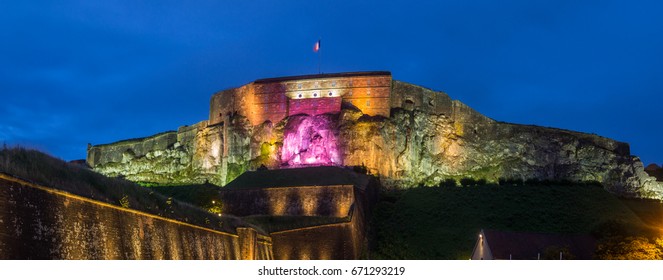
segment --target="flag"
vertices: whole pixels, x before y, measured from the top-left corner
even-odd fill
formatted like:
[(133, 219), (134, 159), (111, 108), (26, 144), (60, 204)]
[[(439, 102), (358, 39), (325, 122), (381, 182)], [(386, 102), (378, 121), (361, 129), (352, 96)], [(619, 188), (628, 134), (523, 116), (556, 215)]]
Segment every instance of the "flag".
[(321, 41), (319, 40), (315, 43), (314, 48), (314, 52), (318, 52), (320, 49)]

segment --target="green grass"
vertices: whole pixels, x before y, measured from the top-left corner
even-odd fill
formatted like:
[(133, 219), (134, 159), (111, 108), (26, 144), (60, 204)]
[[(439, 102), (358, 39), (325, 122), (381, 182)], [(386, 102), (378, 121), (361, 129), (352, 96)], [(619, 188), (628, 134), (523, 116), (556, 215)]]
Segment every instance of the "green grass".
[(656, 228), (663, 232), (663, 202), (656, 200), (634, 199), (622, 199), (620, 200), (642, 219), (641, 220), (649, 226)]
[(397, 191), (383, 192), (374, 212), (371, 224), (373, 240), (370, 259), (468, 259), (480, 230), (485, 229), (557, 233), (590, 233), (611, 221), (617, 221), (627, 227), (638, 228), (647, 227), (634, 212), (617, 198), (600, 187), (591, 185), (534, 185), (512, 186), (485, 185), (470, 187), (421, 187)]
[(162, 194), (167, 197), (171, 197), (180, 201), (189, 203), (203, 208), (207, 208), (213, 206), (213, 204), (218, 203), (220, 187), (212, 184), (200, 184), (198, 185), (187, 185), (165, 186), (151, 186), (150, 189)]

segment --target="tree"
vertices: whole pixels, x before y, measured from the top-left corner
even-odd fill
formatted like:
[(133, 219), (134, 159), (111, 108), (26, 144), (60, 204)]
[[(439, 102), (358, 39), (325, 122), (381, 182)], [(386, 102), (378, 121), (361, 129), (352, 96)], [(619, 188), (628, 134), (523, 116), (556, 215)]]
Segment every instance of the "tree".
[(623, 238), (619, 237), (614, 237), (605, 240), (599, 244), (596, 253), (596, 258), (610, 260), (659, 260), (663, 259), (663, 239), (659, 238), (652, 243), (646, 237), (627, 237)]

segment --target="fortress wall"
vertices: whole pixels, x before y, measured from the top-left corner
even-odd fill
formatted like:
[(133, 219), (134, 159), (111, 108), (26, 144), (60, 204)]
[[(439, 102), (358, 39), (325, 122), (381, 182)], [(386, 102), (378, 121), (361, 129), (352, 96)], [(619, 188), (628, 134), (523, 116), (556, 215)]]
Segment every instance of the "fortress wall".
[(193, 125), (183, 126), (179, 127), (177, 131), (177, 142), (182, 143), (192, 143), (196, 137), (196, 136), (200, 130), (205, 129), (208, 125), (208, 121), (202, 121)]
[(318, 186), (284, 187), (246, 189), (222, 190), (220, 194), (223, 208), (222, 213), (238, 216), (259, 215), (266, 215), (315, 216), (346, 217), (355, 199), (352, 185), (333, 185), (331, 186)]
[(429, 113), (439, 115), (451, 116), (453, 105), (451, 98), (446, 93), (435, 91), (415, 85), (399, 81), (393, 81), (391, 96), (390, 100), (392, 108), (402, 108), (408, 110), (414, 110), (415, 108)]
[(225, 172), (221, 172), (224, 148), (223, 125), (208, 126), (208, 121), (203, 121), (192, 125), (180, 127), (177, 132), (171, 132), (145, 138), (89, 147), (88, 152), (88, 163), (95, 171), (110, 176), (124, 176), (127, 180), (160, 183), (178, 182), (183, 183), (201, 183), (208, 181), (217, 183), (225, 182)]
[(339, 223), (275, 232), (270, 234), (273, 244), (274, 259), (282, 260), (293, 259), (358, 259), (365, 258), (368, 244), (367, 225), (372, 207), (376, 201), (377, 195), (377, 187), (373, 182), (364, 189), (353, 188), (355, 200), (349, 213), (351, 221)]
[(365, 87), (363, 88), (355, 88), (343, 96), (343, 101), (351, 104), (361, 110), (365, 114), (373, 116), (380, 116), (389, 117), (391, 106), (390, 101), (391, 87)]
[(248, 84), (241, 87), (221, 91), (213, 95), (210, 102), (210, 110), (209, 125), (214, 125), (223, 122), (226, 116), (237, 113), (248, 117), (248, 113), (251, 109), (254, 103), (254, 93), (253, 84)]
[(282, 94), (276, 94), (256, 94), (254, 97), (254, 103), (251, 105), (249, 110), (246, 114), (252, 125), (259, 125), (266, 121), (278, 122), (288, 116), (287, 98)]
[[(363, 73), (333, 76), (318, 75), (298, 77), (291, 77), (259, 80), (236, 89), (222, 91), (214, 95), (211, 99), (209, 125), (217, 124), (224, 121), (226, 115), (235, 113), (246, 116), (252, 125), (258, 125), (268, 120), (274, 123), (278, 122), (288, 116), (299, 114), (307, 114), (311, 115), (340, 112), (341, 103), (336, 100), (330, 101), (325, 99), (342, 97), (343, 101), (350, 103), (366, 114), (373, 115), (389, 116), (390, 107), (391, 75), (380, 72), (374, 73)], [(310, 98), (320, 101), (304, 100)]]
[(353, 233), (358, 232), (351, 222), (339, 223), (272, 233), (271, 237), (274, 243), (273, 250), (275, 260), (318, 260), (341, 259), (358, 259), (360, 255), (355, 250), (356, 239)]
[(210, 102), (209, 120), (209, 124), (212, 125), (220, 123), (224, 121), (224, 118), (227, 113), (234, 111), (234, 102), (235, 96), (239, 90), (238, 88), (220, 91), (212, 96)]
[(328, 113), (339, 113), (341, 108), (341, 98), (339, 97), (332, 98), (328, 97), (318, 98), (294, 99), (290, 99), (288, 103), (289, 113), (288, 115), (292, 116), (293, 115), (304, 114), (313, 116)]
[(141, 157), (154, 150), (164, 150), (176, 143), (178, 138), (178, 132), (171, 131), (144, 138), (128, 140), (126, 140), (110, 144), (93, 146), (88, 148), (87, 162), (91, 167), (112, 162), (126, 162), (136, 157)]
[(0, 259), (247, 259), (272, 259), (271, 238), (258, 234), (252, 229), (237, 229), (240, 235), (212, 230), (96, 201), (56, 190), (35, 185), (4, 175), (0, 175)]

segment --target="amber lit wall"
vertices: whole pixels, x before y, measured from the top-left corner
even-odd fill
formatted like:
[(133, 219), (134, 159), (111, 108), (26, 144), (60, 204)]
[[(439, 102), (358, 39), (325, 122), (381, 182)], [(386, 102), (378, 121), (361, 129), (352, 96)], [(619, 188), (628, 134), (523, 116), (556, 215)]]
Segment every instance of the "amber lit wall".
[(370, 216), (370, 211), (377, 197), (377, 186), (370, 184), (364, 188), (354, 188), (355, 200), (349, 213), (351, 221), (310, 227), (271, 233), (273, 247), (274, 259), (284, 260), (291, 259), (355, 259), (370, 258), (367, 254), (368, 242), (366, 225)]
[(290, 187), (260, 188), (253, 189), (225, 190), (221, 190), (221, 201), (223, 201), (223, 213), (237, 216), (260, 215), (266, 215), (315, 216), (346, 217), (355, 199), (352, 185), (333, 185), (331, 186), (312, 186)]
[(334, 98), (320, 98), (294, 99), (290, 99), (288, 103), (289, 113), (288, 115), (293, 115), (304, 114), (313, 116), (328, 113), (336, 113), (340, 112), (341, 104), (341, 97), (336, 97)]
[(274, 244), (273, 249), (274, 255), (274, 259), (281, 260), (317, 260), (340, 259), (358, 259), (360, 256), (359, 252), (355, 250), (357, 241), (357, 236), (361, 235), (359, 230), (350, 222), (325, 225), (292, 230), (273, 233), (271, 235)]
[(239, 114), (245, 116), (247, 116), (251, 109), (254, 103), (254, 90), (251, 83), (240, 87), (221, 91), (213, 95), (210, 102), (210, 108), (209, 125), (214, 125), (223, 122), (228, 115), (235, 114)]
[(271, 238), (257, 234), (253, 229), (238, 229), (239, 235), (216, 231), (115, 206), (28, 183), (0, 174), (0, 259), (206, 259), (272, 259)]
[(343, 73), (279, 78), (259, 80), (241, 87), (219, 92), (212, 97), (210, 105), (210, 126), (224, 121), (224, 116), (236, 113), (247, 117), (254, 126), (266, 121), (277, 122), (288, 116), (300, 114), (314, 115), (340, 112), (342, 102), (345, 102), (361, 110), (364, 114), (388, 117), (390, 113), (391, 103), (390, 95), (392, 79), (389, 72), (368, 72), (364, 73)]

